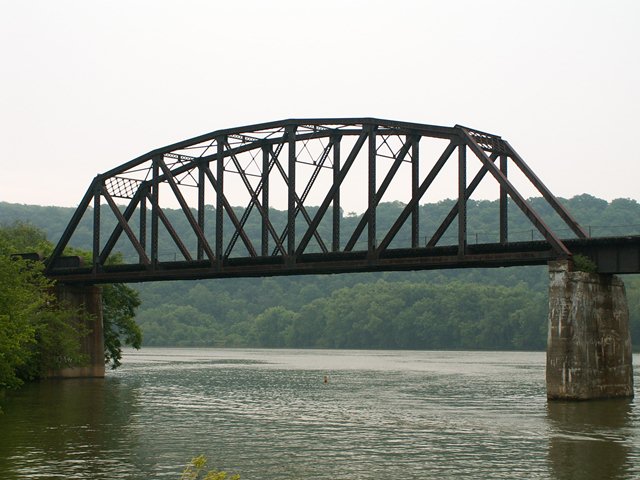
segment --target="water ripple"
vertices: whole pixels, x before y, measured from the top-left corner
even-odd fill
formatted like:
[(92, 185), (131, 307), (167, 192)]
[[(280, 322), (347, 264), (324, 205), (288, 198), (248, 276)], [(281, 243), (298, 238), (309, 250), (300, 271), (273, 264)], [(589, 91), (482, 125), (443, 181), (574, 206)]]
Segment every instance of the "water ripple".
[(103, 381), (48, 382), (29, 387), (2, 402), (6, 415), (0, 418), (0, 479), (76, 478), (81, 479), (176, 479), (186, 459), (204, 452), (215, 467), (240, 472), (244, 480), (334, 479), (425, 478), (632, 478), (640, 474), (639, 416), (634, 402), (547, 404), (544, 394), (544, 353), (294, 351), (152, 349), (126, 355), (124, 367)]

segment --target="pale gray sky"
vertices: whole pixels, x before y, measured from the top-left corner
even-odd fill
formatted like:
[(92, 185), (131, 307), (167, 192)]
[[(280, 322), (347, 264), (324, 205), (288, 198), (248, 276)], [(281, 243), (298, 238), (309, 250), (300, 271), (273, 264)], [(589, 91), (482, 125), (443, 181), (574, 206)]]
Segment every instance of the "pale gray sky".
[[(566, 197), (586, 192), (609, 200), (620, 197), (639, 198), (640, 152), (635, 143), (640, 131), (640, 1), (616, 1), (345, 1), (140, 1), (28, 1), (0, 0), (0, 201), (74, 207), (95, 175), (152, 149), (213, 130), (292, 117), (347, 117), (369, 116), (449, 126), (459, 123), (505, 137), (556, 195)], [(456, 196), (454, 188), (436, 193), (442, 198)], [(349, 198), (343, 197), (344, 208), (350, 209)]]

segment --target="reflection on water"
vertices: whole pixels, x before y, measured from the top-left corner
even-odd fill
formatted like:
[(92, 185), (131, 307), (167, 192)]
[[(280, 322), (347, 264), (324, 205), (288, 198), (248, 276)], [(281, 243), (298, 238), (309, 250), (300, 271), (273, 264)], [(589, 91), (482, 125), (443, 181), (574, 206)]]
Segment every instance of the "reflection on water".
[(71, 380), (30, 385), (0, 400), (5, 415), (0, 415), (0, 479), (176, 479), (188, 458), (205, 453), (215, 467), (240, 472), (243, 480), (253, 480), (423, 478), (507, 479), (520, 478), (640, 478), (639, 420), (633, 401), (615, 401), (576, 403), (546, 402), (544, 382), (545, 353), (491, 352), (388, 352), (277, 350), (148, 349), (126, 353), (124, 366), (103, 380)]
[(134, 384), (124, 386), (116, 379), (74, 379), (70, 380), (52, 380), (24, 386), (20, 391), (9, 393), (1, 404), (5, 414), (0, 416), (0, 479), (18, 478), (41, 479), (58, 477), (67, 478), (114, 478), (132, 469), (115, 454), (109, 459), (108, 451), (117, 452), (120, 447), (136, 444), (136, 437), (126, 434), (126, 428), (134, 414), (137, 403)]
[(559, 479), (620, 479), (633, 478), (631, 458), (633, 447), (633, 441), (637, 436), (637, 422), (634, 431), (632, 413), (633, 401), (626, 400), (607, 400), (591, 402), (549, 402), (547, 406), (548, 417), (552, 425), (549, 450), (549, 458), (555, 477)]

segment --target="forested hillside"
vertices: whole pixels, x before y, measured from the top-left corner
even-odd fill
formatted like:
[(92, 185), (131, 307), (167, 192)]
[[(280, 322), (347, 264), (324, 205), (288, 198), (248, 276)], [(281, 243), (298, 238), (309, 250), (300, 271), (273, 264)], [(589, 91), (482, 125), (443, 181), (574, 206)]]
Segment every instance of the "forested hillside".
[[(464, 270), (238, 279), (154, 283), (134, 285), (143, 301), (137, 318), (144, 335), (143, 345), (386, 348), (543, 349), (546, 343), (547, 278), (546, 267), (522, 267), (508, 269)], [(640, 234), (640, 206), (635, 200), (619, 199), (608, 202), (586, 194), (562, 201), (581, 224), (595, 236), (631, 234)], [(51, 240), (56, 242), (74, 209), (0, 203), (0, 223), (27, 222), (43, 229)], [(469, 243), (492, 241), (497, 237), (498, 201), (469, 201)], [(627, 286), (635, 345), (640, 345), (640, 278), (628, 276), (623, 278)], [(421, 228), (431, 233), (453, 205), (452, 199), (421, 206)], [(539, 238), (523, 215), (511, 215), (509, 228), (512, 241)], [(387, 203), (378, 212), (378, 225), (382, 231), (389, 226), (403, 204)], [(89, 249), (91, 244), (91, 218), (83, 220), (81, 233), (75, 237), (73, 246)], [(532, 198), (532, 202), (552, 227), (561, 225), (542, 199)], [(172, 259), (177, 250), (167, 237), (160, 242), (160, 250), (165, 259)], [(343, 219), (344, 231), (348, 233), (359, 217), (348, 213)], [(180, 228), (188, 229), (178, 212), (167, 210), (167, 215)], [(285, 213), (273, 209), (270, 214), (276, 224), (284, 224)], [(256, 217), (247, 230), (256, 238), (261, 234)], [(454, 224), (442, 243), (453, 243), (457, 237)], [(121, 250), (126, 256), (132, 254), (123, 243)], [(559, 230), (560, 235), (570, 236), (566, 230)], [(213, 217), (215, 210), (210, 206), (208, 213)], [(330, 238), (327, 224), (325, 237)]]

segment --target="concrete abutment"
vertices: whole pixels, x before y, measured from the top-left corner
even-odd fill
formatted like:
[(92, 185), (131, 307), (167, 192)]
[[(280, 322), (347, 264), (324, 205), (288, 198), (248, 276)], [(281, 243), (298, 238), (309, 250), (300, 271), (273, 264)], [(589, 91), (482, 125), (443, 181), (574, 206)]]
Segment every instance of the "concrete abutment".
[(87, 333), (81, 340), (81, 352), (87, 356), (89, 362), (83, 366), (64, 368), (59, 370), (51, 371), (49, 375), (52, 378), (101, 378), (105, 376), (104, 348), (102, 307), (102, 289), (94, 285), (67, 285), (58, 283), (55, 287), (55, 293), (58, 299), (75, 309), (89, 315), (80, 315), (73, 320), (83, 325)]
[(548, 400), (582, 400), (623, 397), (634, 396), (633, 383), (632, 352), (629, 325), (629, 313), (624, 284), (619, 278), (613, 275), (572, 271), (570, 261), (555, 261), (549, 263), (549, 308), (546, 377)]

